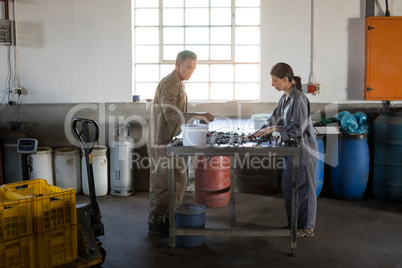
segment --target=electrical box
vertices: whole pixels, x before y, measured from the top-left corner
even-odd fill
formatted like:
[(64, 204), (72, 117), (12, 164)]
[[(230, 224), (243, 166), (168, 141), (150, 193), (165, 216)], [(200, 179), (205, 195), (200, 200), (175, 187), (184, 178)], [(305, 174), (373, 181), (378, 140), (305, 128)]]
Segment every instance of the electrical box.
[(364, 100), (402, 100), (402, 82), (401, 78), (402, 70), (402, 17), (367, 17), (365, 25), (366, 29), (365, 36), (365, 73), (364, 96)]
[(11, 21), (9, 20), (0, 19), (0, 45), (11, 45), (11, 41), (12, 37), (11, 32)]

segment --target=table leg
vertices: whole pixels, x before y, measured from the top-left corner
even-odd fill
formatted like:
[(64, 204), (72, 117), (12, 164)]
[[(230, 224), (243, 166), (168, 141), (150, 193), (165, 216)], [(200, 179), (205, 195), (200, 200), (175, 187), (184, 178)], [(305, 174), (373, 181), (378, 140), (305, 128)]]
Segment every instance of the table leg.
[(171, 252), (174, 252), (175, 242), (175, 221), (174, 200), (174, 190), (175, 186), (174, 173), (174, 156), (169, 156), (168, 159), (168, 179), (169, 199), (169, 225), (170, 223), (169, 232), (169, 245), (172, 249)]
[[(230, 173), (230, 227), (232, 228), (236, 228), (236, 220), (235, 201), (235, 190), (236, 186), (235, 177), (235, 172), (233, 168), (231, 168)], [(231, 157), (231, 162), (233, 158), (234, 157)]]

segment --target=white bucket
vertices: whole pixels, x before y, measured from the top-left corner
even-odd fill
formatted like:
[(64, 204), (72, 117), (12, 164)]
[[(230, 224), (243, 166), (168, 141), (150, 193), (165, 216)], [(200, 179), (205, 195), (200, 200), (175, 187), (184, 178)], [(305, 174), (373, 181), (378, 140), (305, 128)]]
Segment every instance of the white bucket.
[(75, 147), (63, 147), (55, 150), (55, 155), (54, 159), (55, 165), (55, 182), (57, 186), (65, 189), (72, 188), (76, 189), (76, 194), (80, 193), (82, 189), (81, 169), (81, 165), (79, 149)]
[(206, 145), (206, 141), (207, 133), (208, 126), (204, 124), (185, 124), (181, 126), (181, 127), (183, 138), (183, 146), (204, 146)]
[(270, 115), (271, 114), (255, 114), (251, 116), (254, 123), (254, 129), (256, 130), (260, 128), (261, 126), (265, 124)]
[[(107, 147), (104, 146), (94, 147), (90, 155), (90, 159), (92, 155), (92, 165), (94, 181), (95, 189), (95, 196), (102, 196), (107, 195), (108, 189), (108, 163), (106, 153), (107, 155)], [(84, 194), (88, 196), (90, 195), (89, 187), (87, 170), (85, 152), (82, 155), (82, 160), (81, 164), (82, 168), (82, 189)]]
[(33, 167), (31, 179), (42, 179), (46, 180), (48, 184), (53, 185), (54, 183), (53, 175), (54, 171), (53, 164), (53, 151), (51, 147), (38, 147), (36, 153), (31, 155), (32, 159), (32, 169)]

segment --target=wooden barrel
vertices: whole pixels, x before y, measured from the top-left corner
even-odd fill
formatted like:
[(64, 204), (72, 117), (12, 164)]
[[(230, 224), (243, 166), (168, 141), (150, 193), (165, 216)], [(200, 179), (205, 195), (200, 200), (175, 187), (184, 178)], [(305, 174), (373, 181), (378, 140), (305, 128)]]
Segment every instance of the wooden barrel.
[(195, 178), (195, 195), (197, 203), (198, 203), (210, 208), (223, 207), (228, 204), (230, 197), (230, 156), (199, 156), (196, 161)]

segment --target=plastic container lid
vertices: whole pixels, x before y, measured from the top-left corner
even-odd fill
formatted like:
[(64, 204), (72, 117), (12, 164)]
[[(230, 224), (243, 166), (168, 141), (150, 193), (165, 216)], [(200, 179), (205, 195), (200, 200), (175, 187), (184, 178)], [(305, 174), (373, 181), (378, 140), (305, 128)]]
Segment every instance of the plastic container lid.
[(175, 211), (176, 213), (185, 214), (198, 214), (203, 213), (207, 210), (206, 206), (199, 204), (183, 204), (175, 207)]
[[(107, 154), (108, 147), (107, 146), (103, 146), (99, 145), (100, 146), (95, 146), (92, 150), (91, 154), (95, 157), (103, 156)], [(85, 152), (82, 148), (81, 150), (83, 157), (85, 154)]]
[(51, 147), (47, 147), (43, 146), (41, 147), (37, 147), (37, 153), (36, 151), (35, 155), (41, 155), (48, 154), (53, 152), (53, 149)]
[(341, 135), (341, 139), (350, 140), (357, 140), (368, 139), (368, 134), (362, 133), (364, 134), (343, 134)]
[(180, 127), (183, 129), (208, 129), (208, 125), (204, 124), (184, 124)]
[(258, 120), (256, 121), (263, 120), (267, 120), (268, 118), (271, 114), (253, 114), (252, 117), (253, 120)]
[(61, 147), (63, 148), (59, 148), (55, 149), (55, 154), (58, 155), (69, 155), (77, 153), (79, 153), (79, 152), (78, 148), (74, 147)]

